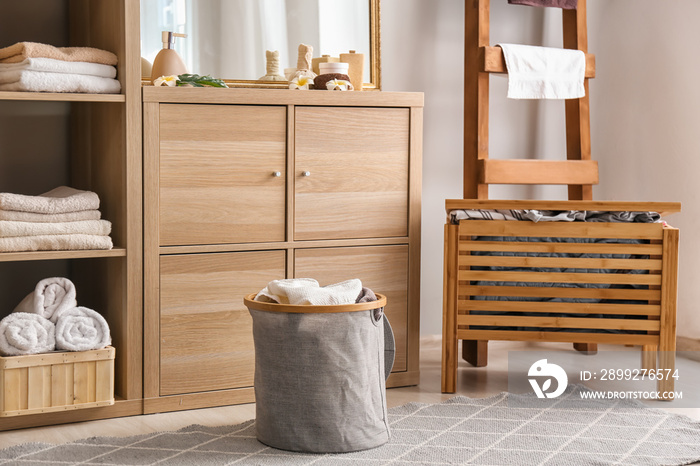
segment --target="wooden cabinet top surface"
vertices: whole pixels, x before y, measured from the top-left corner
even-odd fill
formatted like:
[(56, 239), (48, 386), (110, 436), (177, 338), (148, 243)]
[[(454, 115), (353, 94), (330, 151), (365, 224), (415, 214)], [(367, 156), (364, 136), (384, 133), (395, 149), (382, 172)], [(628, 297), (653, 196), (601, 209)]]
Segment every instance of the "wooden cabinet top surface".
[(143, 86), (143, 102), (169, 103), (251, 104), (256, 105), (299, 105), (322, 106), (356, 106), (379, 107), (423, 107), (424, 99), (423, 93), (413, 92), (358, 91), (348, 92), (309, 90), (310, 91), (279, 89), (254, 89), (234, 88), (230, 89), (210, 88), (176, 88)]

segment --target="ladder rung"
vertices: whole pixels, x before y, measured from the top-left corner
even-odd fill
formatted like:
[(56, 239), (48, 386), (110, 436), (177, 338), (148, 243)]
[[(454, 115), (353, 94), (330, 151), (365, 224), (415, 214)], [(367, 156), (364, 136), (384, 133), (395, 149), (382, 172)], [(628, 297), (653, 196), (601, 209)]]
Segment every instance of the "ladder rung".
[(590, 160), (573, 160), (559, 161), (537, 160), (511, 160), (485, 159), (479, 161), (479, 178), (481, 184), (513, 184), (530, 185), (534, 184), (549, 185), (597, 185), (599, 181), (598, 170), (598, 162)]
[[(492, 73), (507, 73), (507, 69), (505, 60), (502, 49), (499, 47), (480, 47), (480, 51), (481, 71)], [(595, 64), (595, 55), (586, 53), (586, 63), (585, 78), (595, 78), (595, 73), (596, 69)]]

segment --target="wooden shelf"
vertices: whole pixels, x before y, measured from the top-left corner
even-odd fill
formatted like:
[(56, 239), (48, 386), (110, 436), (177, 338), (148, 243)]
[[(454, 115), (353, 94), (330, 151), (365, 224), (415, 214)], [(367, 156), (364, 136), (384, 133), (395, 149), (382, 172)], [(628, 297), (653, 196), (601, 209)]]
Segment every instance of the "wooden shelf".
[(107, 257), (122, 257), (126, 256), (126, 248), (115, 248), (110, 250), (89, 250), (67, 251), (37, 251), (0, 253), (0, 262), (11, 262), (26, 261), (47, 260), (70, 259), (104, 258)]
[(91, 94), (69, 93), (54, 93), (32, 92), (12, 92), (0, 91), (0, 101), (4, 100), (35, 101), (81, 102), (126, 102), (126, 97), (122, 94)]

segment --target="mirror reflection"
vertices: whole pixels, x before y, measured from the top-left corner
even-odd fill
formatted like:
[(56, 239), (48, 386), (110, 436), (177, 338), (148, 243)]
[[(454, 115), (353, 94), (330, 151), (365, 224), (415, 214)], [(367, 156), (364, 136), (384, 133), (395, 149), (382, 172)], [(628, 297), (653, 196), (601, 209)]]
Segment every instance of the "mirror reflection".
[(339, 2), (324, 0), (146, 0), (141, 2), (141, 24), (142, 56), (151, 63), (162, 48), (161, 31), (169, 31), (187, 34), (187, 38), (177, 38), (175, 48), (187, 66), (189, 72), (233, 80), (256, 80), (265, 75), (265, 50), (278, 50), (280, 54), (280, 68), (296, 68), (299, 43), (312, 45), (314, 58), (323, 55), (338, 56), (351, 50), (365, 54), (365, 82), (370, 82), (370, 0), (346, 0)]

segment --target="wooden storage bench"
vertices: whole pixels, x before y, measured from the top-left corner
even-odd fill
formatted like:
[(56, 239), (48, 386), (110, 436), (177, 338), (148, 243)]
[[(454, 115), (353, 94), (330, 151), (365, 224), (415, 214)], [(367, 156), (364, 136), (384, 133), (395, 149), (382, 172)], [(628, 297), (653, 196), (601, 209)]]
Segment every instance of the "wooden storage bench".
[(8, 357), (0, 357), (0, 417), (14, 416), (114, 405), (114, 366), (115, 350), (112, 346), (104, 349), (80, 352), (67, 352)]
[[(449, 218), (445, 230), (442, 389), (446, 394), (456, 391), (457, 350), (458, 340), (469, 341), (471, 349), (490, 340), (540, 341), (592, 344), (642, 345), (644, 368), (655, 368), (657, 352), (660, 369), (673, 369), (675, 362), (677, 272), (679, 231), (662, 223), (622, 223), (544, 222), (489, 220), (463, 220), (453, 225)], [(583, 201), (519, 201), (459, 200), (446, 202), (447, 212), (460, 209), (505, 209), (678, 212), (681, 206), (676, 203), (626, 203)], [(673, 378), (659, 382), (659, 392), (673, 390)]]

